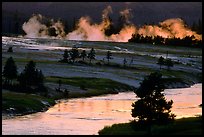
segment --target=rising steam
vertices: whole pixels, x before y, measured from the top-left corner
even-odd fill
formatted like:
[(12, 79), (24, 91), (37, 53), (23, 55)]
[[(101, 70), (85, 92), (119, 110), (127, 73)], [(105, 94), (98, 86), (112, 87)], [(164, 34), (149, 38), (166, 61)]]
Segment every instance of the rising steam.
[(28, 21), (23, 24), (22, 28), (26, 34), (26, 37), (36, 38), (37, 37), (51, 37), (53, 35), (58, 38), (61, 38), (65, 36), (64, 28), (63, 24), (59, 21), (55, 22), (53, 19), (49, 19), (39, 14), (35, 15), (33, 15)]
[(109, 36), (105, 35), (105, 30), (109, 28), (111, 24), (111, 22), (109, 18), (109, 14), (113, 13), (111, 6), (109, 6), (103, 10), (102, 15), (102, 19), (101, 23), (97, 24), (92, 22), (90, 17), (86, 16), (87, 17), (81, 17), (76, 25), (76, 29), (68, 34), (65, 34), (63, 23), (60, 21), (55, 21), (51, 19), (46, 18), (39, 14), (32, 16), (28, 21), (24, 23), (22, 27), (26, 34), (26, 37), (51, 37), (64, 38), (70, 40), (75, 40), (98, 41), (108, 41), (123, 42), (127, 42), (132, 36), (132, 34), (139, 34), (145, 36), (150, 36), (154, 37), (156, 36), (160, 36), (164, 38), (180, 38), (182, 39), (187, 36), (194, 36), (196, 40), (202, 40), (202, 36), (191, 30), (185, 25), (184, 21), (179, 18), (169, 19), (159, 23), (159, 25), (145, 25), (140, 28), (136, 29), (135, 25), (131, 23), (130, 18), (132, 17), (131, 13), (131, 9), (126, 9), (120, 12), (121, 17), (125, 20), (123, 27), (118, 34), (113, 34)]
[(153, 25), (154, 26), (148, 25), (146, 25), (141, 28), (138, 30), (138, 34), (140, 34), (144, 36), (150, 36), (154, 37), (156, 36), (160, 36), (164, 38), (178, 38), (182, 39), (186, 37), (187, 36), (193, 36), (196, 38), (194, 39), (201, 40), (202, 38), (202, 36), (197, 34), (196, 32), (192, 31), (185, 25), (184, 21), (179, 18), (175, 18), (173, 19), (168, 19), (162, 22), (160, 22), (159, 26)]

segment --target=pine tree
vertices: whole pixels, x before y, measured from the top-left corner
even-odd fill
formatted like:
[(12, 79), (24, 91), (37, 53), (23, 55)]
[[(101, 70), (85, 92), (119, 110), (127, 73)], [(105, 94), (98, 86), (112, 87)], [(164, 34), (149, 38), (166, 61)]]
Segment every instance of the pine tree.
[(64, 50), (63, 58), (63, 62), (68, 62), (69, 54), (67, 49)]
[(21, 73), (18, 78), (18, 80), (21, 86), (29, 87), (33, 86), (37, 87), (35, 86), (43, 85), (44, 76), (43, 75), (41, 70), (36, 69), (36, 65), (34, 61), (30, 60), (32, 61), (29, 61), (27, 65), (26, 65), (24, 70)]
[(173, 61), (169, 58), (165, 60), (165, 65), (166, 65), (168, 70), (169, 70), (171, 69), (169, 68), (174, 66)]
[(108, 65), (109, 64), (109, 60), (112, 59), (112, 53), (109, 51), (108, 50), (106, 57), (108, 61)]
[(79, 57), (79, 53), (77, 48), (72, 48), (72, 50), (70, 52), (71, 59), (74, 64), (75, 60), (75, 59)]
[(9, 47), (7, 51), (8, 52), (13, 52), (13, 51), (12, 47)]
[(170, 108), (171, 110), (173, 102), (174, 101), (166, 101), (163, 91), (164, 91), (164, 85), (162, 80), (162, 76), (160, 73), (156, 72), (155, 73), (151, 73), (150, 75), (145, 77), (143, 81), (140, 83), (140, 87), (135, 91), (136, 94), (140, 99), (132, 104), (133, 109), (132, 110), (132, 117), (137, 118), (139, 119), (138, 123), (139, 122), (147, 124), (148, 128), (148, 133), (151, 134), (151, 125), (154, 124), (167, 124), (172, 121), (174, 120), (175, 115), (169, 112), (171, 112)]
[(157, 64), (160, 65), (160, 70), (161, 68), (161, 66), (164, 65), (164, 58), (161, 56), (158, 60)]
[(80, 56), (81, 56), (83, 60), (84, 62), (84, 60), (87, 55), (85, 50), (83, 50)]
[(4, 68), (3, 73), (2, 72), (4, 79), (5, 77), (5, 82), (6, 84), (10, 84), (10, 81), (12, 84), (12, 80), (17, 78), (17, 67), (12, 57), (8, 58), (8, 59), (5, 64)]
[(88, 59), (89, 58), (91, 64), (91, 60), (94, 59), (95, 59), (95, 51), (93, 47), (88, 55)]

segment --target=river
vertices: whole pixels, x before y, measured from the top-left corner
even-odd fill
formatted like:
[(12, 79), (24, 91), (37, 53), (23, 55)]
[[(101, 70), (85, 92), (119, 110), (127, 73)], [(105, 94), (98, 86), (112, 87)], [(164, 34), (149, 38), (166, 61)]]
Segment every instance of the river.
[[(16, 118), (2, 120), (2, 134), (4, 135), (8, 134), (13, 135), (77, 135), (92, 135), (97, 134), (97, 132), (105, 126), (111, 125), (117, 123), (123, 123), (128, 122), (133, 119), (131, 116), (131, 104), (138, 99), (136, 99), (136, 95), (132, 92), (125, 92), (117, 94), (86, 98), (82, 98), (65, 100), (61, 100), (54, 106), (45, 112), (40, 112), (38, 113), (15, 117)], [(172, 112), (178, 116), (176, 118), (196, 116), (197, 115), (202, 115), (202, 108), (197, 106), (202, 103), (202, 84), (195, 84), (189, 88), (171, 89), (166, 89), (164, 93), (167, 100), (174, 100)]]

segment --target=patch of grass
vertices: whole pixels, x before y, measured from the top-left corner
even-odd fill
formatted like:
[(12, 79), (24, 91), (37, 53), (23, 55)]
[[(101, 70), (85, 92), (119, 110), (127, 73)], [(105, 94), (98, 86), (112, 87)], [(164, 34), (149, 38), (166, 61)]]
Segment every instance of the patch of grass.
[(129, 90), (133, 90), (133, 87), (125, 84), (108, 79), (102, 78), (94, 78), (80, 77), (76, 77), (68, 78), (52, 76), (50, 77), (46, 77), (46, 81), (49, 82), (53, 82), (57, 83), (60, 79), (62, 82), (62, 84), (66, 84), (78, 87), (83, 87), (89, 89), (93, 89), (103, 91), (111, 91), (122, 90), (126, 91)]
[[(50, 106), (55, 104), (55, 101), (53, 99), (47, 98), (40, 96), (32, 94), (19, 93), (13, 92), (2, 92), (2, 111), (7, 113), (20, 114), (24, 114), (36, 112), (42, 111), (46, 109)], [(44, 102), (47, 102), (47, 104), (42, 103)], [(9, 109), (11, 108), (14, 108), (14, 110)]]
[(153, 134), (157, 135), (161, 134), (166, 135), (201, 135), (202, 131), (202, 117), (192, 117), (188, 118), (183, 118), (175, 120), (176, 121), (172, 124), (171, 124), (164, 126), (154, 126), (152, 130)]
[[(202, 133), (202, 116), (198, 117), (194, 117), (177, 119), (176, 118), (175, 122), (167, 125), (153, 125), (151, 129), (152, 136), (153, 135), (201, 135)], [(128, 123), (115, 124), (111, 126), (104, 127), (104, 128), (98, 131), (99, 135), (147, 135), (147, 131), (146, 128), (141, 126), (136, 123), (137, 124), (133, 126), (132, 122)]]
[(99, 135), (143, 135), (147, 132), (143, 129), (141, 129), (138, 131), (139, 130), (134, 130), (134, 127), (130, 124), (132, 123), (121, 123), (119, 124), (114, 124), (111, 126), (106, 126), (101, 130), (98, 131)]

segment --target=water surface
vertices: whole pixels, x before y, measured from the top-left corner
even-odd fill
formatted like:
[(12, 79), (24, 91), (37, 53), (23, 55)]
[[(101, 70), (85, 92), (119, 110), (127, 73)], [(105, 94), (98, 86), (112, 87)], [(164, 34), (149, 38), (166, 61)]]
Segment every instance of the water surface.
[[(97, 134), (98, 130), (102, 129), (105, 126), (111, 125), (115, 123), (123, 123), (128, 122), (133, 119), (131, 116), (131, 104), (138, 99), (136, 99), (136, 95), (132, 92), (128, 92), (112, 95), (108, 95), (88, 98), (72, 99), (66, 100), (62, 100), (54, 106), (47, 111), (18, 117), (12, 119), (2, 120), (2, 134), (29, 135), (37, 135), (41, 134), (46, 135), (86, 135), (90, 135)], [(168, 100), (172, 99), (174, 101), (173, 105), (172, 112), (178, 116), (176, 118), (196, 116), (197, 115), (202, 115), (202, 108), (197, 106), (202, 103), (202, 84), (196, 84), (190, 88), (172, 89), (165, 89), (165, 95)]]

